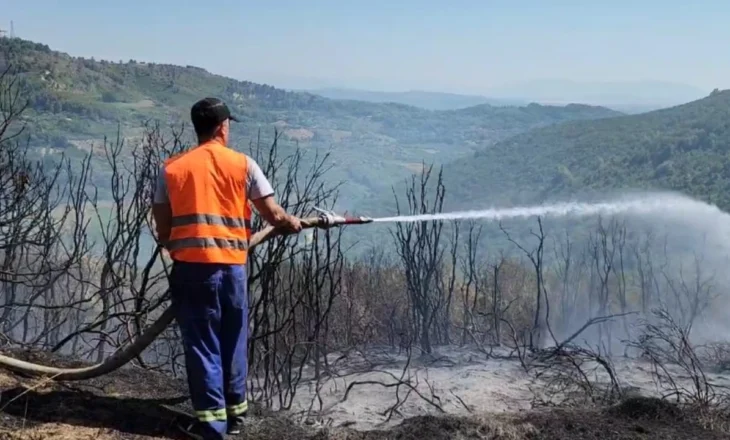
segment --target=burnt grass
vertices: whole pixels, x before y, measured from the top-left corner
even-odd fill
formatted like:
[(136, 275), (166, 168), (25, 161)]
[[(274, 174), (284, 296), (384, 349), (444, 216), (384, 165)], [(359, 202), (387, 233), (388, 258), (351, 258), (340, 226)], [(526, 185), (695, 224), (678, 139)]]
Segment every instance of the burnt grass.
[[(419, 440), (453, 439), (556, 440), (626, 439), (697, 440), (730, 439), (730, 433), (727, 429), (730, 415), (702, 414), (658, 399), (634, 397), (613, 406), (598, 408), (546, 408), (512, 414), (458, 416), (422, 416), (406, 419), (399, 425), (387, 430), (362, 432), (342, 427), (315, 429), (296, 424), (281, 414), (270, 413), (254, 406), (246, 433), (237, 438), (265, 440), (374, 440), (378, 439)], [(189, 417), (184, 413), (192, 411), (185, 382), (157, 372), (131, 367), (126, 367), (105, 376), (86, 381), (59, 383), (37, 378), (25, 378), (0, 369), (0, 439), (38, 440), (43, 439), (186, 439), (176, 428), (177, 423)], [(8, 352), (4, 354), (49, 365), (72, 367), (85, 365), (77, 361), (45, 353)]]

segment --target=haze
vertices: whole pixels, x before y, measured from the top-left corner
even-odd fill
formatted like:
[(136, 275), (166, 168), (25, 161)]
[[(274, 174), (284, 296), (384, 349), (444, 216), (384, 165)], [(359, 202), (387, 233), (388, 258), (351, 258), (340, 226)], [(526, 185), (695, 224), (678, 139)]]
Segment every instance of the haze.
[(1, 0), (0, 28), (8, 29), (13, 19), (16, 37), (49, 43), (56, 49), (80, 56), (120, 60), (130, 59), (198, 66), (223, 75), (295, 89), (343, 88), (388, 91), (422, 90), (487, 96), (491, 98), (557, 103), (578, 101), (613, 106), (657, 106), (677, 104), (702, 97), (715, 88), (730, 88), (730, 59), (722, 56), (730, 39), (730, 3), (720, 1), (686, 2), (649, 0), (640, 2), (519, 1), (488, 1), (467, 0), (446, 2), (405, 0), (394, 3), (378, 0), (341, 2), (332, 0), (260, 2), (242, 1), (195, 2), (130, 0), (122, 3), (71, 0), (62, 2), (43, 0)]

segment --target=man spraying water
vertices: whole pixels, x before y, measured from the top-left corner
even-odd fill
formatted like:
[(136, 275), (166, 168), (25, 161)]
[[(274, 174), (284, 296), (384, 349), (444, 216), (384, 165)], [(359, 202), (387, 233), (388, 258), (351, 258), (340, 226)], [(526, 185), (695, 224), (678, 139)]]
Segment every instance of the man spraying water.
[(228, 148), (230, 120), (236, 121), (222, 101), (206, 97), (191, 108), (191, 118), (200, 145), (182, 154), (167, 160), (160, 174), (154, 200), (153, 213), (160, 242), (165, 246), (174, 262), (170, 280), (172, 304), (182, 335), (188, 383), (198, 423), (183, 428), (185, 432), (195, 439), (223, 439), (225, 433), (238, 433), (248, 408), (246, 392), (247, 369), (248, 303), (246, 266), (251, 224), (250, 200), (266, 222), (288, 232), (298, 232), (303, 228), (299, 219), (288, 214), (275, 201), (272, 187), (255, 162), (248, 156)]

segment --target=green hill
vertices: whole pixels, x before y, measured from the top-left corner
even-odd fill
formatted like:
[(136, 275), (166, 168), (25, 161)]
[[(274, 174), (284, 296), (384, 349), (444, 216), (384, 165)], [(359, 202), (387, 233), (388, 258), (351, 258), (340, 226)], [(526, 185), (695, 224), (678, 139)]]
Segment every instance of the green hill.
[(432, 111), (404, 105), (329, 99), (311, 94), (286, 91), (265, 85), (236, 80), (213, 74), (197, 67), (127, 61), (106, 61), (80, 58), (54, 51), (46, 45), (18, 39), (0, 39), (1, 67), (11, 64), (23, 97), (30, 98), (30, 107), (24, 118), (30, 127), (31, 144), (48, 152), (66, 151), (71, 154), (87, 151), (91, 141), (99, 141), (104, 134), (115, 134), (120, 123), (125, 137), (138, 136), (143, 121), (153, 118), (167, 124), (187, 121), (190, 104), (203, 96), (223, 97), (244, 122), (234, 125), (233, 140), (242, 148), (261, 132), (265, 140), (273, 138), (274, 128), (278, 129), (289, 146), (297, 145), (307, 150), (331, 151), (331, 163), (334, 167), (328, 176), (332, 181), (345, 181), (340, 199), (346, 205), (355, 206), (362, 197), (387, 191), (392, 183), (412, 173), (421, 161), (443, 163), (468, 155), (481, 148), (533, 128), (579, 119), (591, 119), (615, 116), (620, 113), (604, 108), (581, 105), (553, 106), (496, 107), (483, 105), (452, 111)]
[(518, 135), (448, 164), (444, 167), (444, 177), (449, 189), (449, 204), (451, 208), (471, 208), (499, 204), (524, 204), (602, 193), (609, 191), (656, 189), (678, 191), (717, 204), (724, 209), (730, 209), (730, 91), (715, 91), (708, 97), (682, 105), (639, 115), (625, 116), (592, 121), (577, 121), (541, 128)]

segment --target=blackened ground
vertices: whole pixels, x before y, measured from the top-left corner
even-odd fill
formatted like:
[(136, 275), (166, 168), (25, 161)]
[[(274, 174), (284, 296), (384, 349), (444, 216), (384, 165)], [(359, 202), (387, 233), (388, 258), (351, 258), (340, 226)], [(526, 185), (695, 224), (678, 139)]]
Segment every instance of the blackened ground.
[[(266, 414), (254, 408), (247, 432), (239, 438), (255, 440), (374, 440), (378, 439), (419, 440), (454, 439), (549, 440), (637, 439), (652, 440), (705, 440), (730, 439), (730, 415), (706, 414), (679, 408), (666, 402), (647, 398), (632, 398), (614, 407), (598, 409), (548, 409), (514, 414), (486, 415), (470, 417), (426, 416), (407, 419), (400, 425), (386, 431), (359, 432), (343, 428), (326, 429), (317, 431), (294, 424), (282, 415)], [(184, 439), (175, 426), (186, 418), (185, 413), (191, 411), (185, 383), (160, 373), (132, 368), (124, 368), (101, 378), (81, 382), (57, 383), (36, 379), (26, 379), (0, 370), (0, 439), (34, 440), (49, 439), (69, 440), (142, 439)], [(33, 354), (4, 351), (9, 355), (46, 364), (60, 366), (79, 366), (84, 365), (71, 359), (39, 353)]]

